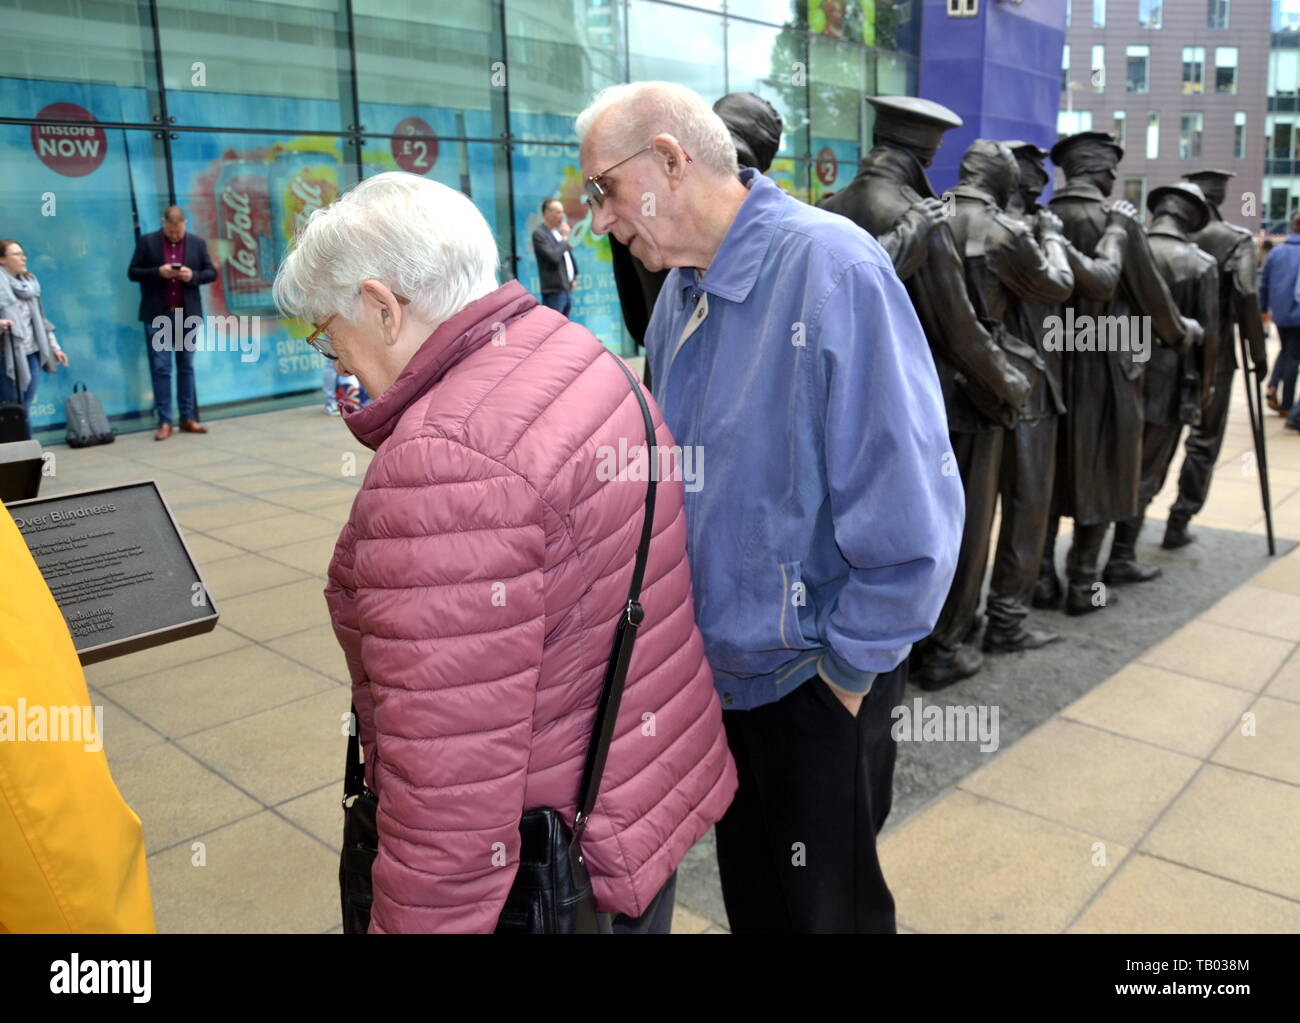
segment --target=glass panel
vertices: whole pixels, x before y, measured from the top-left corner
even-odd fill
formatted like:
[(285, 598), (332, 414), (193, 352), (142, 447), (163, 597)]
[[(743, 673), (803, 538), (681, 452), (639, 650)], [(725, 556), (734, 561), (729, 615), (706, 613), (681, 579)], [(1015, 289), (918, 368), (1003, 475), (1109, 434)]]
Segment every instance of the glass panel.
[[(506, 0), (507, 47), (511, 112), (576, 116), (599, 90), (624, 80), (625, 61), (622, 6), (609, 0), (593, 4), (586, 0)], [(673, 20), (682, 12), (659, 7), (661, 15)], [(570, 138), (572, 125), (566, 126), (559, 137)]]
[(1093, 91), (1099, 93), (1104, 92), (1105, 80), (1105, 69), (1104, 46), (1095, 44), (1092, 48), (1091, 73), (1091, 83)]
[(493, 64), (501, 58), (496, 13), (492, 4), (430, 5), (419, 0), (353, 0), (358, 94), (361, 120), (366, 131), (404, 135), (498, 137), (505, 125), (494, 126), (491, 112), (505, 69)]
[(516, 147), (512, 157), (514, 193), (515, 199), (512, 224), (519, 261), (518, 280), (535, 295), (539, 295), (540, 280), (531, 235), (541, 223), (540, 203), (554, 196), (562, 201), (571, 229), (569, 243), (573, 248), (579, 286), (572, 292), (571, 319), (584, 325), (603, 342), (620, 353), (634, 354), (630, 339), (624, 332), (621, 310), (613, 275), (608, 237), (591, 234), (590, 210), (581, 200), (583, 192), (576, 145), (551, 144)]
[(1159, 155), (1159, 113), (1151, 110), (1148, 114), (1146, 141), (1146, 159), (1157, 159)]
[(1234, 117), (1234, 158), (1245, 159), (1245, 135), (1247, 116), (1246, 112), (1235, 112)]
[(319, 388), (326, 360), (302, 343), (312, 326), (304, 321), (282, 319), (272, 302), (270, 284), (295, 235), (312, 212), (331, 203), (356, 180), (354, 149), (338, 136), (181, 132), (172, 149), (177, 200), (187, 214), (188, 230), (205, 238), (218, 273), (217, 281), (204, 290), (205, 313), (214, 316), (240, 316), (258, 331), (253, 353), (202, 351), (196, 355), (195, 368), (201, 403), (216, 404)]
[(1093, 0), (1093, 8), (1092, 23), (1094, 28), (1104, 28), (1106, 23), (1106, 0)]
[(1199, 113), (1183, 113), (1180, 118), (1180, 138), (1179, 153), (1180, 159), (1189, 159), (1201, 157), (1201, 142), (1203, 130), (1203, 115)]
[(1208, 0), (1207, 9), (1207, 27), (1214, 29), (1225, 29), (1229, 27), (1229, 0)]
[(152, 36), (147, 7), (134, 0), (100, 0), (92, 5), (64, 3), (18, 3), (13, 0), (0, 0), (0, 112), (11, 117), (83, 118), (74, 111), (45, 111), (53, 102), (73, 104), (99, 121), (148, 123), (159, 111)]
[[(88, 134), (73, 137), (31, 126), (0, 125), (0, 209), (4, 209), (3, 236), (17, 240), (28, 257), (28, 269), (40, 281), (45, 318), (56, 326), (58, 342), (69, 357), (69, 366), (52, 374), (40, 372), (30, 422), (36, 432), (65, 423), (64, 403), (76, 379), (88, 380), (110, 417), (149, 415), (143, 426), (152, 426), (152, 397), (146, 342), (138, 313), (140, 289), (126, 280), (139, 230), (155, 231), (167, 201), (166, 176), (161, 144), (153, 139), (153, 131), (88, 128)], [(35, 82), (37, 103), (55, 97), (63, 85)], [(117, 87), (105, 84), (97, 88), (112, 94)]]
[(1157, 29), (1161, 27), (1162, 11), (1162, 0), (1139, 0), (1138, 9), (1138, 20), (1140, 25), (1148, 28)]
[(1127, 46), (1126, 51), (1126, 91), (1132, 93), (1144, 93), (1148, 91), (1148, 69), (1149, 47), (1144, 45), (1138, 46)]
[[(876, 35), (877, 6), (873, 0), (808, 0), (808, 30), (812, 35), (863, 43), (872, 44)], [(746, 0), (739, 3), (733, 3), (729, 9), (731, 13), (748, 15), (748, 4)]]
[(1216, 93), (1236, 94), (1237, 84), (1238, 49), (1234, 47), (1218, 47), (1215, 51), (1215, 64), (1216, 70), (1215, 87)]
[(921, 22), (922, 21), (920, 0), (875, 0), (874, 34), (869, 24), (862, 40), (868, 45), (873, 45), (882, 49), (901, 51), (914, 55), (919, 54)]
[(1118, 110), (1113, 113), (1113, 126), (1112, 130), (1118, 143), (1122, 146), (1126, 143), (1126, 111)]
[(1061, 91), (1069, 91), (1070, 87), (1070, 44), (1063, 45), (1061, 72)]
[(630, 0), (628, 7), (631, 80), (660, 80), (677, 82), (690, 87), (711, 103), (726, 93), (723, 19), (719, 16), (661, 5), (644, 0)]
[[(752, 92), (766, 99), (774, 105), (784, 120), (781, 154), (805, 159), (808, 155), (809, 85), (811, 81), (814, 107), (819, 86), (815, 82), (816, 64), (809, 68), (807, 53), (804, 49), (805, 34), (793, 29), (782, 29), (728, 20), (727, 29), (727, 92)], [(851, 47), (860, 54), (864, 52), (861, 47)], [(718, 96), (706, 96), (711, 103)]]
[(297, 0), (293, 3), (254, 3), (247, 0), (156, 0), (169, 115), (180, 125), (281, 129), (338, 132), (352, 123), (350, 65), (343, 0)]
[(1202, 93), (1204, 86), (1204, 73), (1205, 51), (1203, 47), (1182, 47), (1182, 78), (1183, 86), (1182, 90), (1184, 94)]
[[(813, 188), (837, 190), (848, 182), (838, 182), (840, 165), (851, 176), (861, 155), (861, 143), (865, 142), (864, 95), (869, 93), (869, 51), (862, 47), (814, 36), (810, 41), (813, 81), (811, 93), (812, 109), (812, 152), (815, 162)], [(831, 174), (833, 163), (837, 173)]]
[(1141, 211), (1145, 209), (1145, 201), (1146, 181), (1145, 177), (1129, 177), (1124, 179), (1124, 198), (1135, 206)]
[(729, 13), (776, 26), (802, 27), (801, 11), (806, 5), (796, 0), (742, 0), (738, 2), (731, 0)]

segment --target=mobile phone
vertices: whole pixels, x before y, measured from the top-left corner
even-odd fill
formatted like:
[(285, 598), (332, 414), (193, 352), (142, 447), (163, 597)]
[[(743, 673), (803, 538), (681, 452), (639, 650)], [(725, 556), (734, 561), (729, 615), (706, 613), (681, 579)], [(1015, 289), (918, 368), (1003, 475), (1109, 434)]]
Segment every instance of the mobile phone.
[(169, 265), (174, 270), (178, 270), (182, 268), (182, 264), (174, 262)]

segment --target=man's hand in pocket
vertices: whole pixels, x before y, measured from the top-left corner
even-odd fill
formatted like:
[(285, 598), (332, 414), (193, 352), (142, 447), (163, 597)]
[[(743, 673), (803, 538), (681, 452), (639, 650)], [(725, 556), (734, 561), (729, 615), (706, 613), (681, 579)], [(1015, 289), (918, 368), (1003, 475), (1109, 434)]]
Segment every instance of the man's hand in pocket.
[(830, 690), (849, 712), (853, 717), (857, 716), (865, 697), (862, 695), (853, 695), (842, 692), (819, 677), (819, 678)]

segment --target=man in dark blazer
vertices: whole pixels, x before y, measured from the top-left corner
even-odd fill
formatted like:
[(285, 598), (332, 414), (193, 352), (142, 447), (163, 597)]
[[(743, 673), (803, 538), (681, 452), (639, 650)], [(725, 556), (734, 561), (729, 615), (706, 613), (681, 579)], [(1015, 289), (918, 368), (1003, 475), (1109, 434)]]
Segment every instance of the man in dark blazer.
[(567, 241), (568, 227), (561, 202), (557, 199), (549, 199), (543, 202), (541, 209), (543, 224), (534, 230), (532, 240), (539, 269), (541, 298), (543, 304), (567, 316), (571, 307), (571, 292), (576, 285), (578, 272), (572, 250)]
[(206, 428), (198, 423), (192, 351), (185, 346), (185, 319), (203, 316), (199, 286), (216, 280), (217, 272), (210, 258), (204, 239), (186, 233), (185, 212), (175, 205), (166, 209), (161, 230), (140, 236), (127, 274), (141, 286), (139, 317), (144, 324), (159, 427), (154, 439), (165, 440), (173, 433), (171, 409), (171, 356), (175, 353), (180, 430), (193, 433), (207, 433)]

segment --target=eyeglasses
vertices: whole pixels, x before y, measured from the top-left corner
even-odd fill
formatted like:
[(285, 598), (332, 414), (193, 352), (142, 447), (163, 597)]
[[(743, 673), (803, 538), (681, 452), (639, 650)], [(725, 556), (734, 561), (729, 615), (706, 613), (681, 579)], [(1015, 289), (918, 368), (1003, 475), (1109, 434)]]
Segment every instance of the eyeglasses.
[[(334, 312), (321, 324), (317, 325), (313, 324), (314, 328), (312, 332), (305, 340), (306, 344), (331, 361), (336, 361), (339, 357), (334, 348), (333, 342), (327, 333), (327, 329), (338, 314)], [(408, 298), (394, 293), (394, 297), (400, 304), (405, 305), (411, 303)]]
[[(618, 167), (644, 153), (652, 150), (652, 145), (646, 145), (635, 153), (600, 172), (585, 178), (584, 186), (587, 193), (583, 200), (589, 205), (602, 206), (605, 198), (609, 195), (609, 190), (601, 185), (599, 180)], [(687, 163), (693, 162), (690, 156), (686, 154), (685, 158)]]

